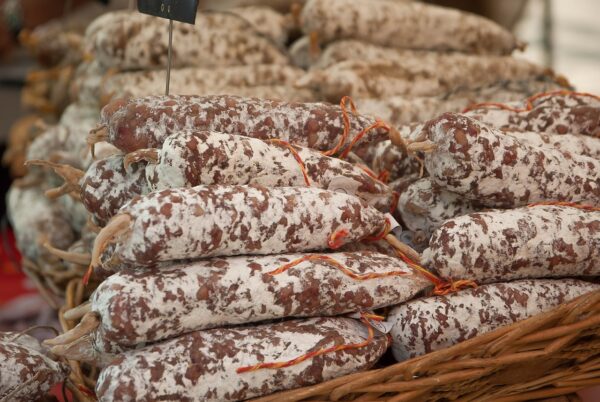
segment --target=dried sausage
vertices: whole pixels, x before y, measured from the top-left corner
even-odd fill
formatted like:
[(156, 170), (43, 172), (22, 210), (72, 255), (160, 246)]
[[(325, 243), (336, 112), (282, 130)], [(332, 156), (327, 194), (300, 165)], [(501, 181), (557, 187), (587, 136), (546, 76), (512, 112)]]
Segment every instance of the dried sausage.
[(392, 333), (393, 340), (392, 349), (397, 360), (402, 361), (445, 348), (493, 330), (550, 310), (583, 294), (599, 289), (599, 285), (571, 279), (559, 280), (525, 280), (508, 283), (491, 284), (445, 296), (418, 299), (401, 305), (392, 310), (388, 318), (393, 324)]
[(533, 147), (505, 134), (501, 131), (487, 127), (478, 121), (462, 115), (447, 113), (426, 123), (422, 133), (429, 139), (422, 144), (432, 152), (425, 153), (425, 167), (437, 184), (451, 191), (490, 207), (515, 207), (543, 201), (561, 201), (600, 205), (600, 161), (589, 157), (565, 153), (555, 149)]
[[(211, 67), (233, 65), (266, 64), (289, 64), (289, 59), (277, 46), (268, 39), (252, 31), (247, 21), (231, 13), (205, 13), (198, 15), (195, 26), (175, 22), (173, 33), (173, 67)], [(136, 12), (123, 11), (106, 14), (94, 21), (87, 30), (85, 39), (86, 47), (96, 58), (103, 67), (127, 70), (166, 68), (168, 55), (168, 21)]]
[(509, 54), (514, 50), (522, 46), (511, 33), (490, 20), (457, 10), (420, 3), (403, 3), (384, 1), (356, 0), (308, 0), (301, 15), (304, 33), (316, 32), (320, 42), (327, 43), (341, 39), (357, 39), (383, 46), (402, 48), (440, 50), (452, 50), (466, 53), (485, 54)]
[(394, 194), (388, 187), (359, 168), (345, 161), (325, 156), (314, 150), (273, 142), (269, 143), (258, 139), (218, 133), (201, 132), (181, 132), (168, 137), (160, 150), (141, 150), (128, 155), (135, 159), (144, 158), (149, 162), (146, 168), (146, 176), (149, 187), (153, 191), (171, 188), (218, 184), (225, 185), (258, 185), (268, 187), (294, 187), (311, 186), (354, 195), (383, 212), (389, 212), (394, 209), (396, 200)]
[[(131, 152), (139, 149), (160, 147), (166, 137), (181, 130), (202, 130), (241, 135), (262, 139), (279, 139), (296, 145), (308, 147), (323, 151), (339, 150), (346, 141), (355, 139), (360, 133), (370, 129), (365, 141), (385, 138), (389, 130), (381, 127), (380, 122), (373, 118), (345, 112), (344, 108), (322, 103), (293, 103), (223, 95), (219, 96), (159, 96), (115, 101), (105, 106), (102, 112), (101, 122), (105, 127), (106, 133), (90, 135), (90, 143), (105, 139), (124, 152)], [(344, 116), (348, 116), (348, 128)]]
[(353, 196), (314, 188), (288, 187), (270, 189), (250, 186), (219, 186), (215, 185), (165, 190), (137, 198), (126, 204), (97, 237), (94, 249), (92, 265), (97, 265), (104, 249), (110, 244), (116, 245), (111, 255), (117, 256), (120, 261), (141, 266), (158, 262), (189, 258), (249, 254), (270, 254), (338, 248), (347, 243), (362, 240), (370, 236), (385, 235), (389, 228), (389, 219), (383, 214)]
[(503, 211), (497, 210), (469, 214), (446, 221), (432, 236), (429, 246), (422, 255), (423, 264), (445, 278), (467, 278), (483, 283), (524, 278), (534, 278), (576, 276), (597, 276), (600, 272), (600, 212), (571, 206), (541, 205)]
[[(127, 400), (152, 401), (163, 399), (176, 395), (179, 400), (194, 401), (232, 401), (243, 400), (282, 390), (310, 385), (369, 368), (377, 361), (387, 348), (388, 340), (386, 336), (367, 337), (364, 324), (348, 318), (316, 318), (303, 320), (296, 320), (253, 327), (222, 329), (193, 332), (172, 340), (123, 355), (101, 372), (96, 388), (99, 401)], [(356, 346), (314, 356), (287, 367), (275, 368), (265, 368), (247, 372), (237, 372), (243, 367), (260, 363), (284, 362), (341, 345), (352, 345)]]

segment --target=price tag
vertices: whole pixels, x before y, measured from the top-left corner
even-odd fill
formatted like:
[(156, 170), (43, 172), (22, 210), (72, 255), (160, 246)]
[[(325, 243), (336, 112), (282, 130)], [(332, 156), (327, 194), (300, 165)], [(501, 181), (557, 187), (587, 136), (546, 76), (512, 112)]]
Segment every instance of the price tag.
[(195, 24), (197, 9), (199, 4), (199, 0), (138, 0), (138, 8), (139, 12), (167, 19), (191, 24)]

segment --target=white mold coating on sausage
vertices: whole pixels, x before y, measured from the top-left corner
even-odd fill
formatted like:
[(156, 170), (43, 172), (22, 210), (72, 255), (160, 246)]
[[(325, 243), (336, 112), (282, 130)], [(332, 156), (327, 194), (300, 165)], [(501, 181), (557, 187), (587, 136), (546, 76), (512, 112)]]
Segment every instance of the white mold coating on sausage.
[[(115, 101), (105, 106), (102, 112), (101, 123), (108, 128), (108, 141), (124, 152), (130, 152), (143, 148), (160, 147), (168, 135), (185, 130), (205, 130), (246, 136), (262, 139), (280, 139), (298, 145), (328, 152), (340, 143), (345, 129), (342, 107), (324, 103), (296, 103), (223, 95), (210, 96), (152, 96), (141, 98)], [(376, 123), (376, 118), (352, 114), (348, 109), (350, 127), (348, 142), (361, 132)], [(359, 143), (381, 140), (388, 134), (386, 129), (377, 129), (368, 133)]]
[(124, 354), (101, 372), (96, 388), (99, 401), (156, 401), (176, 394), (179, 401), (232, 401), (243, 400), (287, 389), (291, 389), (310, 385), (369, 368), (381, 357), (388, 345), (387, 336), (376, 336), (366, 347), (349, 349), (321, 355), (283, 369), (265, 369), (242, 373), (235, 372), (239, 368), (265, 362), (278, 362), (292, 360), (313, 351), (337, 345), (362, 343), (366, 338), (366, 327), (358, 321), (347, 318), (314, 318), (241, 328), (219, 329), (193, 332), (172, 340), (137, 351)]
[(515, 207), (543, 201), (561, 201), (600, 205), (600, 161), (589, 157), (561, 152), (560, 150), (530, 146), (496, 129), (489, 128), (482, 123), (463, 115), (447, 113), (425, 124), (424, 131), (433, 145), (433, 152), (425, 153), (425, 167), (436, 183), (450, 191), (457, 193), (490, 207)]
[(128, 234), (116, 240), (114, 253), (122, 262), (142, 265), (187, 258), (251, 254), (273, 254), (327, 249), (332, 235), (347, 232), (345, 236), (337, 237), (338, 246), (382, 233), (386, 223), (385, 215), (353, 196), (314, 188), (281, 187), (268, 189), (263, 187), (243, 186), (219, 186), (215, 185), (165, 190), (136, 198), (120, 210), (118, 214), (127, 214), (131, 219)]
[(301, 15), (304, 33), (316, 32), (320, 42), (325, 43), (340, 39), (357, 39), (383, 46), (403, 48), (459, 51), (465, 53), (488, 54), (509, 54), (520, 45), (511, 33), (497, 24), (480, 16), (453, 9), (429, 5), (416, 2), (404, 3), (385, 1), (357, 0), (308, 0)]
[[(390, 212), (394, 202), (394, 196), (391, 189), (384, 184), (368, 175), (365, 171), (345, 161), (325, 156), (319, 152), (308, 148), (294, 147), (301, 161), (300, 163), (286, 146), (252, 138), (213, 132), (182, 132), (169, 136), (158, 153), (159, 157), (158, 163), (149, 163), (146, 168), (146, 176), (150, 189), (154, 191), (170, 188), (217, 184), (226, 185), (260, 185), (266, 187), (299, 187), (310, 186), (354, 195), (383, 212)], [(304, 179), (301, 162), (304, 166), (309, 182)]]
[[(399, 276), (390, 276), (360, 280), (352, 278), (330, 263), (322, 260), (305, 261), (277, 275), (269, 274), (285, 265), (307, 256), (306, 254), (290, 254), (275, 256), (248, 256), (210, 259), (149, 270), (128, 270), (116, 273), (101, 284), (91, 297), (92, 310), (98, 313), (102, 322), (98, 335), (105, 341), (128, 347), (170, 338), (192, 331), (290, 317), (332, 316), (357, 311), (365, 311), (397, 304), (410, 299), (429, 286), (430, 282), (399, 259), (369, 251), (324, 254), (359, 275), (374, 274), (405, 273)], [(96, 350), (102, 351), (102, 343)]]
[(393, 339), (392, 349), (396, 360), (402, 361), (443, 349), (506, 325), (546, 312), (583, 294), (600, 289), (600, 285), (572, 279), (558, 280), (525, 280), (508, 283), (500, 283), (487, 285), (474, 289), (469, 289), (445, 296), (429, 297), (418, 299), (401, 305), (391, 310), (388, 320), (393, 323), (392, 335)]
[(527, 278), (561, 277), (570, 276), (596, 276), (600, 274), (600, 212), (588, 211), (573, 207), (559, 206), (535, 206), (502, 211), (496, 210), (469, 214), (446, 221), (432, 236), (429, 246), (422, 255), (423, 264), (445, 278), (449, 278), (474, 280), (480, 283)]

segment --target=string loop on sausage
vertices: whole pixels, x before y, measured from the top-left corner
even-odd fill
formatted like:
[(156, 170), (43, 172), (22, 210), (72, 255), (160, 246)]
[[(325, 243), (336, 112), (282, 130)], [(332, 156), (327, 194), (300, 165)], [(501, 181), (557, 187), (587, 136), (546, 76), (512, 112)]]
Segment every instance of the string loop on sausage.
[(375, 337), (375, 331), (369, 320), (378, 321), (383, 321), (383, 317), (372, 314), (365, 313), (361, 313), (361, 320), (368, 330), (368, 336), (365, 341), (358, 343), (338, 345), (313, 351), (288, 361), (282, 362), (274, 362), (260, 363), (255, 365), (240, 367), (235, 371), (239, 374), (255, 371), (262, 369), (278, 369), (293, 366), (301, 363), (309, 359), (326, 354), (352, 349), (357, 349), (365, 347), (369, 345)]
[(304, 178), (305, 183), (308, 187), (312, 186), (307, 172), (306, 167), (302, 159), (296, 150), (293, 145), (286, 141), (279, 139), (271, 139), (267, 141), (269, 142), (280, 145), (289, 149), (290, 152), (298, 163)]
[(337, 260), (327, 255), (311, 254), (312, 255), (307, 255), (290, 262), (268, 273), (270, 275), (274, 276), (285, 272), (292, 268), (297, 266), (306, 261), (321, 261), (325, 262), (344, 273), (347, 276), (353, 279), (360, 281), (386, 277), (407, 275), (409, 273), (402, 271), (393, 271), (382, 273), (369, 273), (361, 274), (352, 270)]
[(330, 239), (329, 237), (328, 244), (329, 248), (333, 249), (334, 250), (340, 248), (344, 243), (344, 238), (348, 236), (350, 232), (346, 229), (341, 229), (331, 234)]
[(364, 129), (352, 140), (348, 146), (340, 156), (342, 159), (348, 156), (348, 155), (356, 144), (359, 141), (368, 133), (378, 128), (382, 128), (389, 133), (391, 129), (386, 123), (378, 119), (376, 122)]
[(337, 154), (339, 151), (345, 144), (349, 135), (350, 129), (350, 120), (348, 115), (347, 104), (348, 102), (350, 105), (350, 107), (353, 114), (358, 114), (356, 107), (352, 99), (348, 96), (344, 96), (340, 102), (340, 107), (342, 111), (342, 114), (344, 126), (344, 130), (342, 134), (340, 139), (335, 147), (322, 153), (326, 156), (331, 156)]
[(455, 281), (442, 279), (435, 275), (425, 268), (415, 262), (400, 250), (396, 250), (397, 255), (401, 259), (411, 268), (423, 275), (423, 276), (434, 284), (433, 295), (446, 295), (469, 287), (473, 288), (477, 288), (477, 282), (470, 280), (459, 280)]

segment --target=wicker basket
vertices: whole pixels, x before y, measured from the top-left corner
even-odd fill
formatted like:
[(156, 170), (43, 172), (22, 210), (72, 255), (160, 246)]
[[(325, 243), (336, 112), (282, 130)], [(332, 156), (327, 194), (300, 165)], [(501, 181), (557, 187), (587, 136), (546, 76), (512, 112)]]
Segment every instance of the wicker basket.
[(531, 400), (571, 394), (578, 390), (600, 384), (600, 291), (596, 291), (572, 301), (554, 310), (477, 337), (443, 350), (380, 369), (350, 375), (313, 386), (271, 395), (255, 401), (298, 401), (302, 400), (337, 401), (341, 400), (364, 401), (487, 401), (502, 402)]

